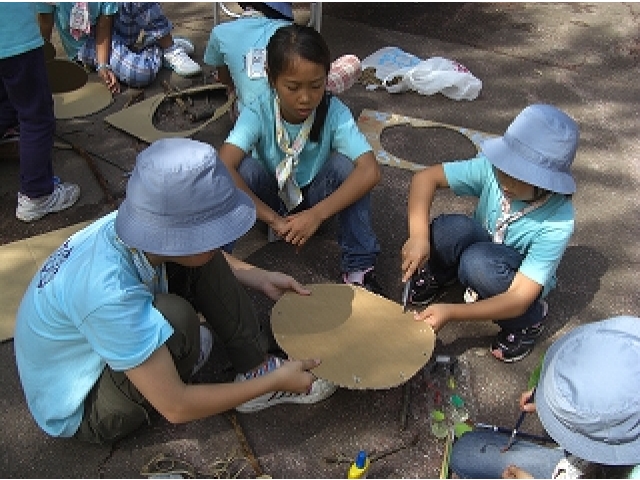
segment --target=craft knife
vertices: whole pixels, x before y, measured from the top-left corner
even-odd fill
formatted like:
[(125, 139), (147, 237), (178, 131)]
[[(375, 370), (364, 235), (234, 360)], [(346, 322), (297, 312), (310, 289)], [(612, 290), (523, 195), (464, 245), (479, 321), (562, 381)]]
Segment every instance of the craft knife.
[(402, 298), (403, 313), (406, 313), (407, 311), (409, 299), (411, 284), (411, 280), (407, 280), (409, 281), (405, 282)]

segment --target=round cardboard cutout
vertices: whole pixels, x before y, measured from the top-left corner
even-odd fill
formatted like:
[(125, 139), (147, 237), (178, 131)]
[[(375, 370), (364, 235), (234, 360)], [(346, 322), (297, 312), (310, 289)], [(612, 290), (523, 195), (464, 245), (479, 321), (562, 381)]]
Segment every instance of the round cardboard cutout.
[(313, 293), (309, 296), (288, 292), (277, 301), (272, 310), (271, 323), (273, 334), (280, 347), (293, 359), (319, 358), (323, 362), (312, 371), (317, 376), (349, 389), (387, 389), (403, 384), (419, 371), (430, 359), (435, 346), (435, 333), (427, 323), (415, 321), (411, 312), (404, 313), (401, 305), (360, 287), (344, 284), (314, 284), (307, 286)]

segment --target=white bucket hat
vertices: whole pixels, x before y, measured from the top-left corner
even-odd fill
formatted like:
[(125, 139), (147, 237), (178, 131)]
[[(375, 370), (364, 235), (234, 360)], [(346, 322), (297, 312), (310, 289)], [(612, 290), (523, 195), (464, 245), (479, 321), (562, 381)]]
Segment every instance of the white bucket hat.
[(579, 140), (579, 129), (575, 121), (555, 106), (542, 104), (535, 104), (527, 107), (514, 119), (502, 137), (494, 138), (482, 142), (480, 149), (494, 166), (508, 175), (531, 185), (561, 194), (573, 194), (577, 188), (570, 170), (571, 165), (575, 157)]
[(115, 223), (116, 233), (126, 245), (153, 254), (183, 256), (206, 252), (218, 248), (235, 240), (247, 232), (255, 222), (256, 216), (255, 206), (248, 195), (237, 188), (224, 164), (220, 161), (214, 148), (206, 143), (184, 138), (168, 138), (156, 141), (138, 155), (134, 169), (127, 185), (126, 197), (119, 208)]
[(545, 356), (535, 398), (538, 415), (545, 429), (562, 448), (587, 461), (611, 466), (618, 465), (636, 465), (640, 458), (640, 317), (621, 316), (584, 325), (576, 328), (552, 344)]

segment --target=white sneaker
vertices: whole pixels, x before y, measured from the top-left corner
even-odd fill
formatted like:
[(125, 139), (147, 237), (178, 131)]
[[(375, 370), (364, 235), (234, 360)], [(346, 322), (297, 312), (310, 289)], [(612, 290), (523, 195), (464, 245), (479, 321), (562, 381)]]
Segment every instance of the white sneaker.
[[(304, 394), (299, 394), (281, 391), (275, 392), (270, 392), (255, 398), (236, 407), (237, 412), (248, 413), (255, 412), (282, 403), (313, 404), (325, 399), (334, 393), (337, 387), (332, 383), (322, 379), (316, 379), (312, 384), (311, 392)], [(238, 374), (234, 382), (241, 382), (249, 380), (253, 378), (265, 375), (278, 368), (286, 361), (272, 355), (267, 361), (251, 372), (244, 374)]]
[(186, 38), (182, 37), (173, 37), (173, 41), (174, 45), (181, 47), (184, 52), (188, 55), (193, 55), (194, 51), (195, 53), (195, 48), (192, 42)]
[(209, 358), (212, 350), (213, 342), (213, 336), (210, 330), (205, 325), (200, 325), (200, 351), (198, 359), (196, 363), (193, 368), (191, 375), (194, 375), (202, 368)]
[(70, 183), (55, 183), (53, 192), (49, 195), (33, 199), (21, 193), (18, 193), (18, 204), (16, 210), (16, 217), (20, 220), (27, 222), (35, 221), (43, 217), (49, 213), (57, 212), (69, 208), (78, 200), (80, 193), (80, 189), (78, 185)]
[(189, 57), (181, 47), (174, 45), (170, 50), (166, 50), (164, 54), (164, 65), (175, 71), (179, 75), (187, 77), (199, 74), (201, 71), (200, 65)]

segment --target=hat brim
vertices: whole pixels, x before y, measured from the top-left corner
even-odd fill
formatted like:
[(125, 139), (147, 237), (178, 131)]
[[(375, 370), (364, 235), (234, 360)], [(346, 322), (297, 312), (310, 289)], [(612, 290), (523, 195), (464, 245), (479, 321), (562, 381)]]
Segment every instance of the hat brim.
[(570, 174), (563, 172), (552, 171), (533, 163), (510, 148), (502, 137), (485, 140), (480, 146), (482, 152), (495, 167), (508, 175), (521, 181), (556, 193), (565, 194), (573, 194), (576, 190), (576, 186), (574, 178)]
[[(545, 394), (546, 389), (553, 391), (555, 387), (546, 385), (544, 375), (542, 375), (536, 388), (535, 401), (536, 411), (543, 426), (549, 435), (563, 448), (575, 456), (588, 461), (608, 465), (636, 465), (640, 448), (640, 439), (624, 444), (613, 444), (595, 440), (570, 429), (558, 419), (552, 410)], [(573, 341), (575, 335), (579, 329), (597, 328), (597, 324), (588, 324), (576, 328), (572, 331), (572, 335), (565, 335), (553, 343), (545, 354), (542, 371), (547, 371), (556, 358), (556, 353), (569, 341)]]
[(155, 224), (151, 224), (138, 216), (126, 198), (119, 207), (115, 224), (117, 234), (126, 245), (136, 248), (142, 251), (158, 255), (177, 256), (193, 255), (210, 251), (219, 248), (236, 240), (249, 231), (256, 221), (256, 211), (254, 203), (248, 195), (237, 188), (234, 193), (235, 207), (223, 215), (207, 219), (198, 225), (182, 225), (160, 227)]

